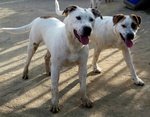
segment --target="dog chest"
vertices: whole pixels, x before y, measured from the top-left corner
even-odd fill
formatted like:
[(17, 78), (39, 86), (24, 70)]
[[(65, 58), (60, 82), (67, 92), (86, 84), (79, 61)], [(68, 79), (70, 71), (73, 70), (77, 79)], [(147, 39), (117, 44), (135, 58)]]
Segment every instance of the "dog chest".
[(79, 57), (80, 56), (76, 53), (75, 53), (68, 55), (68, 62), (73, 62), (73, 63), (77, 61), (78, 61)]
[(64, 56), (67, 58), (64, 60), (63, 59), (62, 65), (66, 67), (69, 66), (76, 65), (78, 63), (79, 55), (77, 54), (72, 54)]

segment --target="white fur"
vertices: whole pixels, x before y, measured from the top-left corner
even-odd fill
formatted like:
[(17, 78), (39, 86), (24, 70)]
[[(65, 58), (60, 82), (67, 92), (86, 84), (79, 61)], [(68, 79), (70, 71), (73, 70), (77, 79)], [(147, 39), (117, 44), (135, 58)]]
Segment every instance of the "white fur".
[(59, 1), (55, 0), (55, 10), (57, 15), (63, 16), (63, 11), (60, 11), (60, 7), (58, 2)]
[[(118, 48), (122, 50), (124, 58), (126, 62), (132, 76), (131, 78), (132, 78), (135, 84), (140, 85), (144, 85), (144, 83), (138, 76), (135, 71), (135, 70), (132, 59), (130, 52), (130, 49), (129, 49), (121, 38), (119, 33), (121, 33), (122, 34), (124, 38), (126, 38), (128, 33), (131, 32), (135, 35), (134, 36), (136, 35), (138, 28), (137, 30), (133, 30), (131, 27), (131, 24), (133, 21), (130, 16), (126, 15), (125, 18), (126, 16), (125, 20), (122, 21), (118, 23), (114, 26), (113, 19), (113, 17), (111, 16), (103, 16), (103, 19), (99, 18), (100, 17), (96, 18), (92, 35), (90, 37), (93, 43), (95, 44), (94, 49), (93, 66), (93, 71), (96, 72), (101, 72), (101, 68), (99, 68), (97, 64), (96, 65), (100, 53), (102, 50), (110, 48)], [(102, 1), (100, 0), (91, 0), (92, 7), (94, 8), (95, 2)], [(57, 11), (60, 11), (59, 6), (58, 8), (59, 3), (57, 2), (55, 9)], [(122, 28), (122, 24), (124, 24), (128, 27), (125, 28)], [(56, 11), (57, 14), (57, 15), (61, 15), (62, 14), (58, 14)]]
[[(94, 29), (93, 32), (91, 36), (92, 39), (91, 39), (94, 44), (95, 44), (94, 49), (93, 66), (93, 71), (96, 72), (101, 72), (101, 70), (96, 63), (97, 63), (98, 58), (101, 51), (105, 49), (112, 48), (117, 48), (121, 49), (125, 60), (130, 71), (132, 76), (131, 77), (133, 80), (135, 84), (139, 85), (143, 85), (144, 83), (138, 76), (135, 71), (134, 64), (133, 66), (132, 58), (130, 52), (130, 48), (128, 48), (122, 38), (121, 38), (119, 33), (121, 33), (125, 39), (127, 35), (130, 32), (132, 32), (135, 36), (137, 32), (137, 30), (133, 30), (131, 27), (131, 23), (134, 21), (128, 16), (124, 16), (126, 17), (125, 20), (124, 20), (120, 22), (115, 25), (114, 25), (113, 21), (113, 17), (109, 16), (104, 16), (102, 21), (100, 18), (97, 18), (95, 21)], [(122, 28), (122, 24), (124, 24), (128, 27), (125, 28)]]
[[(73, 31), (74, 29), (76, 30), (78, 35), (82, 35), (84, 31), (85, 26), (88, 26), (92, 31), (94, 24), (94, 22), (89, 21), (89, 18), (93, 18), (95, 21), (95, 17), (91, 9), (84, 9), (80, 7), (76, 6), (77, 8), (66, 16), (64, 22), (64, 23), (59, 20), (55, 18), (45, 18), (39, 17), (34, 20), (29, 24), (21, 27), (15, 28), (2, 28), (3, 31), (14, 34), (24, 33), (30, 31), (29, 40), (30, 41), (28, 47), (28, 55), (25, 66), (23, 74), (23, 79), (27, 79), (28, 77), (28, 68), (32, 57), (38, 47), (40, 43), (40, 42), (44, 41), (45, 44), (48, 50), (45, 57), (46, 71), (48, 75), (51, 69), (51, 79), (52, 103), (52, 107), (51, 111), (53, 112), (57, 112), (59, 111), (58, 102), (59, 104), (58, 93), (58, 87), (59, 75), (61, 67), (64, 66), (68, 65), (77, 64), (79, 65), (79, 73), (81, 98), (83, 103), (86, 107), (90, 107), (92, 103), (91, 102), (88, 98), (86, 92), (86, 84), (87, 68), (88, 50), (89, 52), (88, 45), (84, 45), (81, 43), (79, 41), (75, 36)], [(79, 16), (82, 18), (79, 22), (76, 17)]]
[(21, 27), (15, 28), (3, 28), (0, 30), (7, 32), (7, 33), (16, 34), (20, 34), (24, 33), (29, 32), (32, 26), (32, 23), (29, 24)]

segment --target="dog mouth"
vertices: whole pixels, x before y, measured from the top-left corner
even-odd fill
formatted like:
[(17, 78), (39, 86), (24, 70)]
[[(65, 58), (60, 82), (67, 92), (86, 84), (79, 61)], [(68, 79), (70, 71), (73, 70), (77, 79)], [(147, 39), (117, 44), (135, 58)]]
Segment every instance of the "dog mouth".
[(74, 34), (75, 36), (79, 41), (81, 43), (84, 45), (87, 45), (89, 42), (89, 40), (88, 36), (81, 36), (78, 34), (76, 30), (74, 30)]
[(127, 47), (131, 48), (133, 45), (133, 43), (131, 39), (128, 39), (124, 38), (122, 34), (120, 33), (121, 38), (122, 38), (125, 43)]

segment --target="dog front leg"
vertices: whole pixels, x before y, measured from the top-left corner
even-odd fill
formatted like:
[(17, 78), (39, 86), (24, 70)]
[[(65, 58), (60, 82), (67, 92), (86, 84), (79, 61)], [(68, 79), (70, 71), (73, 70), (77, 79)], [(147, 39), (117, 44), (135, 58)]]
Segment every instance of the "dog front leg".
[(87, 108), (91, 108), (92, 107), (92, 103), (88, 97), (87, 94), (86, 89), (86, 85), (87, 71), (86, 65), (81, 64), (80, 66), (79, 64), (79, 73), (80, 87), (80, 91), (81, 97), (82, 105)]
[(132, 78), (135, 84), (139, 86), (143, 86), (144, 84), (144, 83), (138, 76), (135, 71), (135, 70), (132, 59), (130, 52), (131, 54), (130, 49), (126, 48), (123, 50), (122, 50), (124, 57), (125, 60), (127, 65), (129, 68), (130, 72), (132, 76)]
[(60, 111), (59, 106), (59, 96), (58, 89), (59, 75), (60, 68), (59, 67), (56, 62), (56, 64), (55, 65), (52, 61), (51, 68), (51, 87), (52, 97), (51, 104), (52, 102), (51, 111), (53, 113), (58, 113)]
[(84, 48), (84, 49), (81, 54), (82, 55), (79, 61), (79, 75), (80, 87), (80, 91), (81, 97), (82, 105), (87, 108), (91, 108), (92, 107), (92, 103), (88, 97), (87, 94), (86, 89), (86, 85), (87, 71), (87, 67), (88, 53), (88, 48)]

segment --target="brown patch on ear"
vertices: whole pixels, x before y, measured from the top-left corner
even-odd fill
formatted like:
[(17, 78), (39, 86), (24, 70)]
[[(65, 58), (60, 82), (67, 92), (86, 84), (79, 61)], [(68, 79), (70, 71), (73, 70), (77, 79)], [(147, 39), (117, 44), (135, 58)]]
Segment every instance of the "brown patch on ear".
[(100, 17), (102, 20), (103, 18), (101, 14), (100, 11), (97, 10), (97, 9), (93, 9), (91, 10), (95, 17), (95, 18)]
[(47, 19), (53, 17), (51, 16), (42, 16), (39, 18)]
[(139, 26), (141, 23), (141, 17), (137, 15), (133, 14), (130, 15), (130, 16), (137, 25), (139, 28)]
[(117, 14), (113, 16), (113, 21), (114, 25), (115, 25), (122, 20), (126, 19), (125, 18), (125, 15), (123, 14)]
[(65, 14), (65, 16), (68, 16), (69, 13), (75, 10), (76, 10), (77, 6), (73, 5), (74, 6), (70, 6), (65, 9), (62, 14)]

